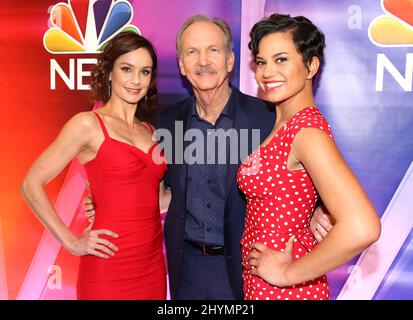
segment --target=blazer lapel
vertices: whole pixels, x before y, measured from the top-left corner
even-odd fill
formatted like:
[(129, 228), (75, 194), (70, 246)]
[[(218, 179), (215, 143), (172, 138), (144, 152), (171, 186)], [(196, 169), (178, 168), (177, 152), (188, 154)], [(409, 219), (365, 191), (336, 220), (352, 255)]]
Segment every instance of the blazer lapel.
[(230, 157), (228, 157), (228, 169), (226, 177), (226, 184), (225, 201), (227, 201), (228, 194), (232, 187), (235, 182), (236, 184), (236, 177), (239, 165), (243, 159), (240, 159), (240, 146), (241, 144), (240, 129), (248, 129), (248, 153), (252, 152), (251, 151), (251, 128), (250, 120), (243, 110), (240, 99), (240, 93), (238, 93), (234, 102), (236, 105), (236, 109), (235, 119), (233, 125), (233, 129), (235, 129), (238, 134), (238, 138), (237, 140), (238, 146), (237, 163), (230, 163)]
[[(190, 98), (177, 118), (177, 121), (182, 121), (183, 125), (182, 124), (183, 132), (177, 135), (181, 135), (179, 138), (183, 140), (179, 141), (175, 141), (175, 152), (178, 151), (182, 155), (181, 162), (178, 166), (179, 166), (179, 176), (180, 184), (182, 189), (182, 193), (186, 200), (187, 177), (187, 171), (188, 169), (187, 164), (184, 158), (184, 152), (189, 143), (189, 142), (184, 140), (185, 132), (189, 129), (191, 117), (191, 100)], [(176, 143), (178, 143), (180, 146), (177, 151)], [(176, 154), (175, 157), (176, 160)]]

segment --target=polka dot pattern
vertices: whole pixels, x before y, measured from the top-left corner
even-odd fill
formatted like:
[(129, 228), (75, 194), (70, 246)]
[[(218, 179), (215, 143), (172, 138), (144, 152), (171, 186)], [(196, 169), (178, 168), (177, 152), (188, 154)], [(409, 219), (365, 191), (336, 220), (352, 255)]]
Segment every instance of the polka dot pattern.
[(290, 287), (280, 288), (272, 286), (260, 278), (250, 274), (246, 259), (250, 246), (253, 242), (258, 241), (275, 250), (283, 252), (289, 238), (295, 234), (295, 241), (293, 253), (293, 260), (298, 259), (310, 252), (317, 244), (309, 228), (311, 218), (318, 196), (311, 179), (305, 169), (290, 171), (287, 167), (287, 162), (292, 142), (299, 131), (306, 127), (318, 128), (326, 132), (332, 138), (330, 126), (317, 108), (313, 107), (307, 107), (294, 115), (276, 134), (268, 144), (257, 149), (244, 160), (239, 169), (237, 177), (238, 186), (247, 198), (247, 209), (244, 232), (241, 242), (243, 265), (243, 272), (244, 294), (246, 300), (324, 300), (329, 299), (329, 288), (326, 276)]

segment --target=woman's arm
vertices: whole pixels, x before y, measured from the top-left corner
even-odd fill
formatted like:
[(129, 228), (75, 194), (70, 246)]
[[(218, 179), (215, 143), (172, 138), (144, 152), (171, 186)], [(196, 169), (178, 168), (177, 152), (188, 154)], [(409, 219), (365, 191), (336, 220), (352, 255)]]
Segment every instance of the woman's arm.
[(55, 140), (35, 161), (28, 172), (21, 186), (21, 191), (25, 199), (37, 217), (42, 223), (62, 244), (67, 250), (76, 255), (93, 254), (103, 258), (108, 256), (97, 251), (98, 249), (110, 255), (114, 254), (109, 248), (115, 251), (116, 247), (107, 240), (99, 238), (99, 234), (105, 234), (113, 237), (117, 236), (112, 232), (107, 230), (100, 230), (89, 232), (79, 239), (74, 235), (62, 221), (53, 207), (45, 191), (44, 186), (59, 174), (73, 158), (79, 155), (85, 157), (90, 156), (90, 153), (96, 153), (91, 146), (94, 137), (93, 132), (96, 132), (96, 120), (94, 115), (90, 113), (80, 113), (67, 122)]
[(252, 246), (259, 252), (251, 252), (249, 256), (250, 261), (255, 267), (251, 271), (274, 285), (281, 286), (287, 286), (307, 281), (318, 277), (342, 265), (355, 256), (379, 238), (381, 227), (379, 218), (372, 204), (361, 186), (341, 155), (332, 139), (324, 131), (314, 128), (307, 128), (300, 131), (295, 137), (291, 151), (291, 156), (301, 163), (305, 167), (322, 199), (324, 204), (334, 219), (334, 226), (325, 238), (312, 252), (293, 262), (292, 257), (293, 242), (291, 238), (284, 253), (271, 250), (259, 242)]
[(165, 188), (164, 182), (163, 179), (160, 183), (160, 189), (159, 187), (160, 193), (159, 198), (160, 208), (160, 212), (164, 212), (164, 211), (168, 210), (169, 205), (171, 200), (171, 191), (169, 188)]

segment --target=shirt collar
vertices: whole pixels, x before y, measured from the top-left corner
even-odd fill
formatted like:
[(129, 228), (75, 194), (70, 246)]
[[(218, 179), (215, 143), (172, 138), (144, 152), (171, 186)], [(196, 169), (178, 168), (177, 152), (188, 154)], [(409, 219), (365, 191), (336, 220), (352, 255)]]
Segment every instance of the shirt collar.
[[(234, 96), (235, 96), (234, 92), (235, 92), (234, 88), (230, 85), (231, 91), (230, 96), (225, 106), (220, 115), (221, 116), (219, 117), (224, 116), (232, 120), (236, 119), (235, 118), (235, 108), (236, 108)], [(191, 113), (192, 117), (195, 117), (199, 119), (199, 116), (196, 107), (196, 101), (195, 96), (193, 96), (192, 103)]]

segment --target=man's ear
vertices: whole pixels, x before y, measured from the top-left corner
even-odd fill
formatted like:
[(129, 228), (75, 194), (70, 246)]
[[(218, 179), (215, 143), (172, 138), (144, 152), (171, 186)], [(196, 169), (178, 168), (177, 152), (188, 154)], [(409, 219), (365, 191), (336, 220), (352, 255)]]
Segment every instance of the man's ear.
[(229, 54), (227, 62), (227, 70), (229, 74), (232, 70), (233, 70), (235, 61), (235, 55), (233, 51), (232, 50)]
[(308, 70), (309, 70), (307, 77), (307, 80), (311, 80), (317, 73), (320, 67), (320, 59), (319, 61), (318, 57), (314, 56), (311, 60), (311, 61), (308, 66)]
[(180, 71), (182, 76), (186, 76), (185, 68), (183, 63), (181, 59), (182, 58), (178, 58), (179, 65)]

